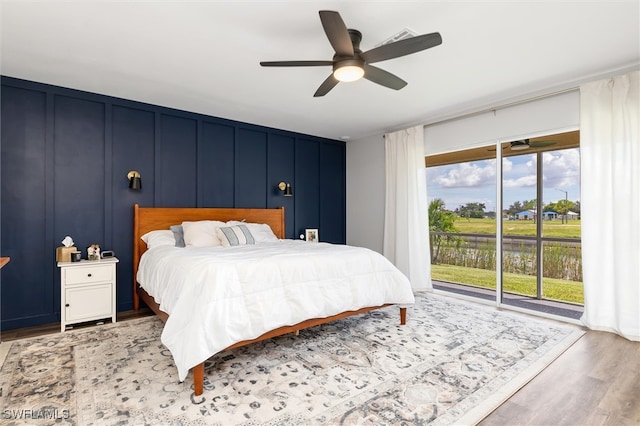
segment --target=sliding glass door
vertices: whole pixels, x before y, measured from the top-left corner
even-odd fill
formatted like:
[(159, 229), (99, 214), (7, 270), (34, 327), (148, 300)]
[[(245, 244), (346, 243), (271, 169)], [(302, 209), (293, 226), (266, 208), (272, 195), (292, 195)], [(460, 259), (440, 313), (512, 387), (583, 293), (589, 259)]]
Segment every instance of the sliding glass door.
[(583, 299), (580, 257), (580, 196), (578, 131), (534, 140), (526, 148), (519, 150), (510, 142), (501, 144), (501, 168), (497, 163), (495, 147), (480, 148), (427, 158), (427, 186), (429, 207), (432, 277), (436, 289), (492, 300), (500, 304), (576, 318), (581, 315)]

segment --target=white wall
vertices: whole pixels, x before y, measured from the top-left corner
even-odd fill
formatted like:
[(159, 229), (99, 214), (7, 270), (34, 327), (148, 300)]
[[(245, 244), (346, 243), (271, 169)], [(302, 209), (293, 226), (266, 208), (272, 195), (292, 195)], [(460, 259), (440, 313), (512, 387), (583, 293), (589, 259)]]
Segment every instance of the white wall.
[(346, 143), (346, 187), (347, 197), (346, 208), (347, 244), (357, 246), (366, 247), (381, 253), (383, 248), (384, 202), (385, 195), (385, 171), (384, 139), (382, 134), (376, 136), (364, 138), (359, 140), (351, 140)]

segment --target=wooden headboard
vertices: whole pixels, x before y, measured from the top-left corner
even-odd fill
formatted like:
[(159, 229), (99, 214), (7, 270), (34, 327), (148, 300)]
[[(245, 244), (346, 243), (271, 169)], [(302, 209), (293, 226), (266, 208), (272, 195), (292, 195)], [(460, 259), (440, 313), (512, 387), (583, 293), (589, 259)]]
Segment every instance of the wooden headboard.
[(225, 222), (232, 220), (244, 221), (254, 223), (264, 223), (269, 225), (277, 237), (281, 239), (285, 238), (284, 207), (269, 209), (235, 208), (165, 208), (141, 207), (135, 203), (134, 208), (133, 251), (133, 272), (134, 304), (137, 297), (137, 272), (140, 258), (147, 248), (146, 244), (139, 238), (149, 231), (167, 229), (172, 225), (180, 224), (184, 221), (217, 220)]

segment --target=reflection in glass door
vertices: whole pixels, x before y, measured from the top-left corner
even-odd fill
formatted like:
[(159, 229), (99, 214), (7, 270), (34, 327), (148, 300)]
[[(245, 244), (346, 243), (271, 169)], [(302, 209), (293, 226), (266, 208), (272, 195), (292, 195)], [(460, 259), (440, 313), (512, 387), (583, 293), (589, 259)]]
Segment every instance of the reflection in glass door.
[(538, 294), (537, 281), (537, 269), (538, 251), (537, 237), (538, 213), (537, 196), (538, 192), (537, 179), (537, 153), (505, 157), (502, 161), (502, 202), (503, 206), (502, 239), (502, 291), (500, 297), (502, 303), (518, 305), (523, 298), (536, 298)]
[(534, 303), (536, 309), (575, 318), (581, 316), (583, 300), (580, 239), (580, 219), (579, 148), (568, 149), (511, 156), (503, 159), (502, 197), (503, 205), (502, 262), (503, 270), (500, 303), (531, 309)]
[(543, 209), (544, 213), (542, 227), (541, 297), (546, 300), (559, 301), (572, 305), (581, 307), (584, 302), (581, 261), (580, 176), (580, 148), (573, 148), (542, 153)]

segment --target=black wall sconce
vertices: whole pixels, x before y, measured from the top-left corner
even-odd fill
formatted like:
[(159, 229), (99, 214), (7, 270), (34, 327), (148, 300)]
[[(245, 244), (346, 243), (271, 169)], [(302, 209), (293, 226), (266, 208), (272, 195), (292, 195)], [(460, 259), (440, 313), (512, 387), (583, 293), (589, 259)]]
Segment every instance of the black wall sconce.
[(278, 184), (278, 188), (279, 190), (284, 192), (283, 196), (291, 196), (293, 195), (291, 185), (290, 183), (281, 182)]
[(128, 172), (127, 177), (129, 181), (129, 188), (133, 190), (139, 190), (142, 188), (141, 181), (141, 176), (139, 172), (134, 170)]

